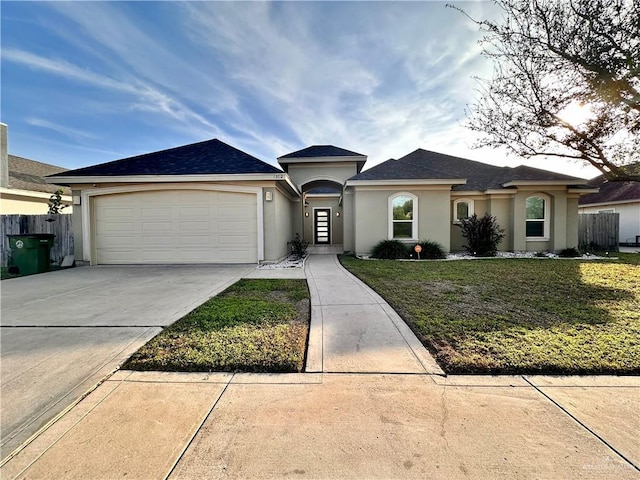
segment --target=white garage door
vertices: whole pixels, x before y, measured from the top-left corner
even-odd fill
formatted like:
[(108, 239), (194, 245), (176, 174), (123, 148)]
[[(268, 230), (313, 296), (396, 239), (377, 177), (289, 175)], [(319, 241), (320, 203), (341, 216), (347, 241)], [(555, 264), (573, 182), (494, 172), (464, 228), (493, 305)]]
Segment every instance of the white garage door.
[(94, 198), (95, 238), (97, 264), (202, 263), (257, 263), (257, 219), (256, 194), (200, 190), (172, 190), (128, 193), (100, 196)]

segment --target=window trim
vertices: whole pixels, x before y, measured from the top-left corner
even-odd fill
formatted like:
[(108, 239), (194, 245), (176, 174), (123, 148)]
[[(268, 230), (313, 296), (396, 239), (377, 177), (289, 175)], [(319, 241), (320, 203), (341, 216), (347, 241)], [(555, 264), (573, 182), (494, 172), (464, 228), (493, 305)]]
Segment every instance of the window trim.
[[(549, 196), (545, 194), (541, 193), (534, 193), (527, 196), (525, 200), (525, 209), (524, 213), (525, 221), (525, 235), (526, 241), (532, 242), (536, 241), (541, 242), (550, 240), (550, 206), (551, 200)], [(544, 219), (527, 219), (526, 203), (528, 199), (534, 197), (541, 198), (544, 202)], [(532, 221), (538, 222), (542, 220), (543, 222), (543, 236), (539, 237), (532, 237), (526, 236), (526, 226), (527, 222)]]
[[(418, 197), (412, 193), (406, 192), (398, 192), (388, 196), (388, 212), (387, 216), (388, 220), (388, 239), (404, 241), (416, 241), (418, 238)], [(402, 196), (409, 197), (413, 202), (413, 213), (411, 222), (412, 230), (411, 238), (394, 238), (393, 233), (394, 220), (393, 217), (393, 201), (397, 198)]]
[(474, 210), (474, 200), (465, 198), (459, 198), (454, 200), (453, 204), (452, 219), (453, 217), (452, 223), (457, 224), (461, 224), (461, 221), (457, 217), (457, 205), (461, 203), (467, 203), (468, 207), (468, 218), (474, 215), (475, 211)]

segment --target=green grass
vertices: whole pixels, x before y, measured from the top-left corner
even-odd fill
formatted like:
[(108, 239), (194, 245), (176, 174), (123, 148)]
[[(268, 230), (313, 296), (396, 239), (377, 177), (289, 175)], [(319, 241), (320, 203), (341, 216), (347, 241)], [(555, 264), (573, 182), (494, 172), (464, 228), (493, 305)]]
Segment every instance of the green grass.
[(640, 254), (619, 254), (619, 260), (586, 261), (570, 259), (503, 259), (421, 262), (367, 261), (345, 256), (341, 257), (343, 265), (377, 291), (402, 316), (447, 373), (640, 374)]
[(310, 314), (309, 293), (305, 280), (256, 279), (239, 281), (217, 296), (212, 298), (160, 333), (139, 350), (123, 365), (123, 369), (142, 370), (183, 371), (302, 372), (304, 364)]

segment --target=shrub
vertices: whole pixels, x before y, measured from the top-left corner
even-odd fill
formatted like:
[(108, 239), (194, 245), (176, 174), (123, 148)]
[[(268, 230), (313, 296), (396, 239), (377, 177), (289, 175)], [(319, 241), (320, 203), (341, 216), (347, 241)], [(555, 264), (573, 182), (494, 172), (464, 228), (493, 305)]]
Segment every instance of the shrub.
[(497, 223), (496, 218), (487, 213), (483, 217), (479, 217), (475, 214), (467, 219), (462, 219), (460, 227), (462, 230), (463, 237), (467, 239), (467, 245), (462, 246), (472, 255), (481, 257), (490, 256), (496, 256), (498, 246), (504, 237), (504, 230), (500, 228)]
[(419, 257), (421, 259), (443, 259), (447, 257), (442, 246), (436, 242), (426, 240), (424, 241), (420, 241), (419, 244), (422, 248)]
[(579, 257), (581, 256), (581, 252), (576, 249), (577, 248), (572, 247), (570, 248), (566, 248), (558, 252), (558, 256), (560, 257), (567, 258), (572, 258)]
[(298, 257), (304, 257), (306, 253), (309, 243), (301, 238), (297, 232), (295, 238), (288, 243), (291, 247), (292, 254)]
[(383, 240), (374, 246), (371, 255), (373, 258), (386, 259), (394, 259), (407, 258), (409, 254), (409, 250), (405, 244), (398, 240)]

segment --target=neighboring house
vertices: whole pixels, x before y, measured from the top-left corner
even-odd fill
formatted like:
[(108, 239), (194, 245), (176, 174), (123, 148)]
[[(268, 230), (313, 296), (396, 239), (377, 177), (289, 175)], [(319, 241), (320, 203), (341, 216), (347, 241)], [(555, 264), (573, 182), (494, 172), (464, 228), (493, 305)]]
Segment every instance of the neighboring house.
[(71, 186), (76, 205), (74, 212), (76, 257), (96, 264), (125, 263), (252, 263), (282, 259), (290, 250), (288, 243), (298, 232), (313, 245), (340, 245), (346, 251), (367, 255), (379, 240), (394, 238), (410, 243), (427, 239), (438, 242), (448, 251), (462, 250), (463, 241), (457, 225), (462, 217), (487, 213), (496, 216), (506, 235), (500, 249), (523, 251), (557, 250), (577, 246), (578, 196), (597, 190), (588, 187), (586, 180), (527, 167), (499, 167), (419, 149), (398, 160), (390, 160), (362, 172), (367, 156), (330, 145), (313, 146), (277, 158), (281, 170), (216, 139), (56, 174), (47, 181)]
[(582, 196), (579, 201), (579, 214), (607, 212), (619, 213), (619, 242), (630, 244), (640, 244), (640, 182), (609, 182), (601, 175), (590, 180), (588, 185), (598, 188), (599, 192)]
[(0, 214), (47, 214), (49, 207), (49, 198), (59, 189), (63, 189), (62, 203), (68, 205), (61, 213), (71, 213), (71, 206), (72, 200), (69, 188), (59, 185), (47, 183), (44, 178), (49, 175), (63, 172), (67, 169), (8, 154), (7, 149), (7, 130), (6, 125), (0, 124), (1, 134), (0, 160), (1, 164), (0, 189)]

